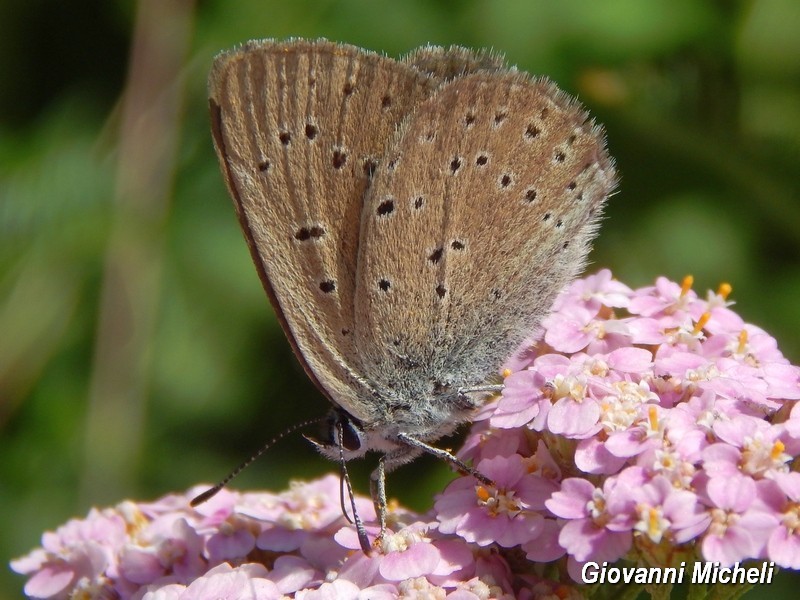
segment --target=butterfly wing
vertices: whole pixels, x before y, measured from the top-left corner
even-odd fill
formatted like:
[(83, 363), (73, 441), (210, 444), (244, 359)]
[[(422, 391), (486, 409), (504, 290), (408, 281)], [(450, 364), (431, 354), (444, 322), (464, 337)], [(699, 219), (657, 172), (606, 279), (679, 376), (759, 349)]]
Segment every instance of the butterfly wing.
[(424, 46), (414, 50), (404, 57), (403, 61), (417, 69), (442, 81), (449, 80), (481, 71), (504, 71), (508, 70), (503, 57), (499, 54), (487, 49), (474, 50), (458, 46), (451, 46), (447, 48), (436, 46)]
[(363, 370), (374, 387), (394, 393), (396, 406), (408, 406), (407, 399), (416, 399), (413, 418), (435, 430), (441, 407), (424, 405), (422, 398), (435, 398), (439, 391), (458, 387), (484, 382), (536, 326), (560, 291), (581, 269), (604, 202), (615, 185), (614, 169), (601, 132), (577, 103), (546, 80), (535, 80), (522, 73), (476, 73), (454, 79), (416, 109), (395, 139), (375, 177), (364, 208), (356, 288), (356, 338)]
[(285, 332), (307, 373), (330, 399), (361, 419), (370, 419), (368, 407), (358, 400), (374, 392), (353, 368), (349, 359), (354, 355), (354, 300), (355, 274), (363, 198), (373, 172), (400, 121), (437, 86), (433, 78), (414, 67), (348, 46), (323, 41), (253, 42), (217, 58), (208, 81), (214, 143), (223, 172), (259, 274)]

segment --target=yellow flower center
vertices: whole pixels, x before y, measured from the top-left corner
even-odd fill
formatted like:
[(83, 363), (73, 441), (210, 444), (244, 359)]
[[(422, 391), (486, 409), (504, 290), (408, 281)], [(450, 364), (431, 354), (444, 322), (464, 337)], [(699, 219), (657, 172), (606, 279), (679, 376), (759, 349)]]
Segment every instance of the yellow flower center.
[(733, 526), (738, 520), (739, 516), (735, 513), (730, 513), (725, 510), (717, 508), (715, 508), (710, 511), (712, 521), (709, 527), (709, 533), (720, 537), (724, 536), (729, 526)]
[(479, 485), (475, 487), (478, 505), (486, 509), (489, 515), (493, 517), (503, 514), (513, 517), (520, 513), (522, 509), (520, 507), (513, 490), (505, 490), (492, 488), (491, 491), (484, 486)]
[(793, 535), (800, 531), (800, 503), (792, 502), (787, 507), (783, 514), (782, 523), (787, 529), (790, 535)]
[(665, 534), (667, 533), (671, 524), (669, 520), (665, 518), (661, 507), (654, 507), (642, 504), (637, 507), (637, 512), (639, 516), (639, 520), (634, 527), (636, 531), (647, 536), (651, 541), (657, 544), (660, 543)]

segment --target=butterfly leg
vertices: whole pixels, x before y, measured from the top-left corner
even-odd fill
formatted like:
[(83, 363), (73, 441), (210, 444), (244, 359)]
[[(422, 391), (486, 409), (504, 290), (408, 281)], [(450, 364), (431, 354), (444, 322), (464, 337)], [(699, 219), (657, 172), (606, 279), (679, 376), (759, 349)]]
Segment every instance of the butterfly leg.
[(387, 506), (385, 482), (386, 471), (385, 466), (386, 455), (382, 455), (379, 459), (377, 468), (372, 473), (370, 477), (370, 491), (378, 518), (380, 527), (379, 539), (382, 537), (386, 526)]
[(459, 388), (458, 391), (459, 395), (462, 395), (470, 393), (481, 393), (485, 392), (494, 393), (501, 393), (504, 389), (504, 384), (487, 384), (478, 386)]
[(408, 463), (420, 454), (419, 449), (411, 446), (407, 446), (383, 455), (379, 458), (378, 465), (372, 473), (370, 477), (370, 491), (378, 518), (380, 527), (380, 532), (376, 541), (380, 541), (384, 534), (387, 521), (387, 508), (386, 485), (385, 481), (387, 473), (392, 471), (399, 466)]
[(461, 473), (467, 475), (471, 475), (484, 484), (493, 486), (494, 484), (491, 480), (480, 473), (459, 459), (449, 451), (432, 446), (413, 437), (403, 433), (398, 433), (398, 439), (409, 446), (430, 454), (449, 463)]

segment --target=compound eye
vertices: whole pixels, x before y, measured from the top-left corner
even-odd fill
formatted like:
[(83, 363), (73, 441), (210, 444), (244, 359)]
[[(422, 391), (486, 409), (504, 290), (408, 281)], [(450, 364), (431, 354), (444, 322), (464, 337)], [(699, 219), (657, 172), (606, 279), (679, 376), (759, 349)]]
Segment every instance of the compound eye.
[(353, 452), (360, 450), (364, 442), (364, 434), (359, 422), (350, 415), (341, 409), (338, 408), (331, 411), (325, 420), (323, 429), (320, 436), (323, 445), (329, 447), (339, 447), (341, 442), (342, 449)]
[(340, 421), (339, 425), (342, 429), (342, 434), (341, 438), (344, 449), (350, 451), (357, 451), (361, 449), (362, 441), (362, 433), (358, 427), (346, 416)]

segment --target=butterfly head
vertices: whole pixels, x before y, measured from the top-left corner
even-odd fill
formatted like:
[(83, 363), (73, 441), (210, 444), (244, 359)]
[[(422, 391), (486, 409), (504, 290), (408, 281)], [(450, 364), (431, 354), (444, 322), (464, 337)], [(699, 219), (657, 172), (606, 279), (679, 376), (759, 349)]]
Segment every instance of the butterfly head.
[[(321, 430), (317, 439), (307, 436), (303, 436), (322, 454), (333, 461), (350, 460), (360, 458), (370, 451), (382, 453), (395, 453), (402, 449), (408, 450), (408, 444), (399, 438), (404, 429), (398, 422), (386, 423), (379, 422), (368, 426), (341, 407), (334, 407), (323, 421)], [(440, 421), (435, 437), (440, 437), (446, 428)], [(420, 432), (409, 426), (407, 433), (414, 435)]]
[(370, 449), (369, 437), (360, 421), (339, 407), (332, 409), (322, 423), (318, 440), (308, 436), (304, 436), (320, 453), (332, 460), (339, 461), (343, 454), (345, 461), (361, 457)]

